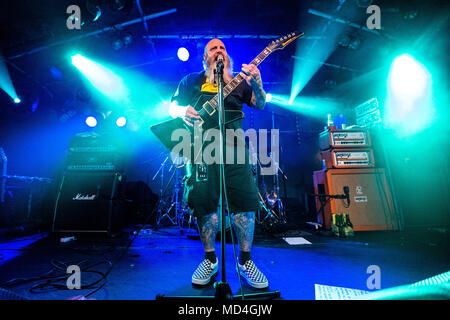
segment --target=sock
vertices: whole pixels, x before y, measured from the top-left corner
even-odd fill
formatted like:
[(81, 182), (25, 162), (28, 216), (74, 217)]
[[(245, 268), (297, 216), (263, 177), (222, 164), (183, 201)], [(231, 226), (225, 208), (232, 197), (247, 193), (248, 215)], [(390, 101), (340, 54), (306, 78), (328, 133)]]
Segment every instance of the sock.
[(210, 262), (214, 264), (215, 263), (217, 259), (216, 260), (216, 255), (215, 251), (208, 251), (210, 252), (205, 252), (205, 258), (209, 260)]
[(239, 254), (239, 263), (240, 265), (244, 265), (248, 260), (251, 260), (251, 256), (250, 252), (244, 251), (240, 251)]

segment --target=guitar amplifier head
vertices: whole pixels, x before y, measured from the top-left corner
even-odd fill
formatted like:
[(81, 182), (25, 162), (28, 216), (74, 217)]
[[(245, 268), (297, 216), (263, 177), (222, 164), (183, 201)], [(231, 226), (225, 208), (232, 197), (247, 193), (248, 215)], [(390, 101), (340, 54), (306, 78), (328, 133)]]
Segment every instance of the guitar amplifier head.
[(321, 150), (326, 150), (332, 148), (365, 148), (371, 146), (371, 142), (368, 131), (364, 130), (341, 130), (329, 128), (325, 131), (319, 135), (319, 146)]
[(320, 153), (322, 158), (325, 162), (326, 169), (339, 168), (367, 168), (374, 167), (375, 163), (372, 149), (332, 149), (327, 151), (323, 151)]

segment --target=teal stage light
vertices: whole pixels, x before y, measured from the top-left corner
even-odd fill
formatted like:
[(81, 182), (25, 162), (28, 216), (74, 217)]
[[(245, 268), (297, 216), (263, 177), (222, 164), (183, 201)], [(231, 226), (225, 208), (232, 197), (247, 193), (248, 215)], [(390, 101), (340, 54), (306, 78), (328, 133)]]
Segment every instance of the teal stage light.
[(433, 121), (435, 110), (432, 98), (432, 89), (431, 76), (426, 67), (419, 62), (412, 56), (408, 54), (402, 54), (394, 59), (391, 65), (387, 81), (387, 96), (385, 114), (387, 123), (390, 127), (394, 128), (399, 135), (410, 135), (420, 131), (427, 127)]
[(392, 94), (405, 100), (413, 100), (423, 95), (428, 83), (428, 77), (426, 69), (417, 61), (411, 56), (407, 54), (403, 54), (395, 59), (392, 64), (391, 71), (389, 78), (389, 86)]
[(87, 58), (80, 54), (76, 54), (71, 57), (72, 63), (89, 81), (93, 86), (105, 96), (117, 103), (125, 104), (129, 104), (129, 92), (121, 77), (120, 77), (110, 69), (101, 64)]
[(123, 127), (125, 126), (127, 121), (125, 117), (122, 116), (120, 117), (116, 120), (116, 125), (119, 127)]

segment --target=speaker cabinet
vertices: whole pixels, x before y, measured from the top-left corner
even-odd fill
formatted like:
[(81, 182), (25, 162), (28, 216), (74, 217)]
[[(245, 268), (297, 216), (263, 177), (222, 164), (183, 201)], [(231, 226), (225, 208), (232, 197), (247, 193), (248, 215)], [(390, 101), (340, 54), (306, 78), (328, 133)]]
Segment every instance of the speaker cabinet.
[(121, 174), (112, 172), (71, 172), (64, 175), (61, 181), (54, 211), (52, 229), (53, 232), (96, 232), (105, 233), (110, 236), (119, 231), (124, 222), (122, 201), (121, 197), (123, 181), (123, 177)]
[[(315, 192), (317, 194), (332, 194), (330, 195), (344, 194), (343, 187), (349, 186), (350, 204), (347, 208), (347, 200), (337, 199), (331, 199), (324, 207), (324, 217), (319, 213), (318, 219), (329, 231), (331, 224), (331, 215), (337, 213), (348, 213), (355, 231), (386, 230), (398, 230), (398, 223), (392, 199), (392, 196), (387, 183), (384, 169), (376, 168), (369, 168), (365, 169), (335, 169), (315, 171), (313, 176)], [(316, 206), (318, 210), (321, 205), (319, 199), (316, 198)]]

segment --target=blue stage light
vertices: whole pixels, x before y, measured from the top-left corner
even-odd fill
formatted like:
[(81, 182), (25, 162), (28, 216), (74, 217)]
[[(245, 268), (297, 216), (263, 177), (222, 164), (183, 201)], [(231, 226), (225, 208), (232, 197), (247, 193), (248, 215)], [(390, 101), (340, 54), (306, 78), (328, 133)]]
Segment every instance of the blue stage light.
[(189, 58), (189, 52), (186, 48), (182, 47), (180, 47), (177, 52), (177, 54), (178, 58), (182, 61), (187, 61)]
[(88, 126), (91, 127), (95, 127), (97, 125), (97, 121), (95, 117), (91, 116), (88, 116), (85, 121)]
[(14, 103), (16, 103), (17, 104), (21, 102), (21, 99), (17, 97), (15, 98), (14, 99)]

